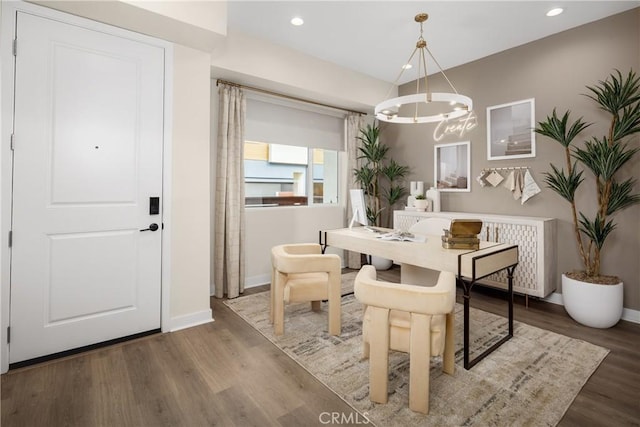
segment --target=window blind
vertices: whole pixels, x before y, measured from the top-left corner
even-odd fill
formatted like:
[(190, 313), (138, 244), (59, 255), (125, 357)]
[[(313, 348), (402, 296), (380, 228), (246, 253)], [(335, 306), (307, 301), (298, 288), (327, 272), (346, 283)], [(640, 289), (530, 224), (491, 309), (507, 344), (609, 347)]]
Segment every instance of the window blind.
[(300, 108), (280, 102), (250, 97), (247, 101), (245, 128), (245, 140), (277, 144), (300, 146), (339, 151), (344, 151), (344, 117), (325, 113), (304, 108)]

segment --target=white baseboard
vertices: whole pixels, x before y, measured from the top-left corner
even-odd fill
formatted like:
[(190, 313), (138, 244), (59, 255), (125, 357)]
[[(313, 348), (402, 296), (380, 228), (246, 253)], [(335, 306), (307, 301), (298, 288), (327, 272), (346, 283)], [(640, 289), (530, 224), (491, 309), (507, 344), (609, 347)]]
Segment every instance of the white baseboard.
[(563, 302), (562, 294), (555, 292), (543, 299), (544, 301), (559, 305), (564, 305)]
[(622, 315), (622, 319), (631, 322), (640, 324), (640, 312), (639, 310), (635, 310), (624, 308), (623, 311)]
[[(622, 319), (623, 320), (635, 323), (640, 323), (640, 311), (626, 308), (623, 308)], [(563, 303), (562, 294), (555, 292), (543, 299), (544, 301), (560, 305), (564, 305)]]
[(265, 274), (261, 275), (255, 276), (245, 278), (245, 289), (250, 288), (251, 288), (263, 285), (268, 284), (271, 282), (271, 275), (269, 274)]
[(197, 312), (191, 313), (184, 315), (178, 316), (171, 318), (171, 326), (169, 330), (170, 332), (174, 332), (180, 330), (196, 326), (214, 321), (211, 308)]

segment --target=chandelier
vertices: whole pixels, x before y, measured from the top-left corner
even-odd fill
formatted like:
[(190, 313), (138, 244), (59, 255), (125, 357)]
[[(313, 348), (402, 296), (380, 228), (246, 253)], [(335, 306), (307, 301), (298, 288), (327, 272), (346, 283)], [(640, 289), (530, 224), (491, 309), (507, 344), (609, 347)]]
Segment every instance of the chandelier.
[[(421, 123), (436, 122), (446, 119), (452, 119), (464, 116), (472, 110), (472, 101), (469, 97), (459, 94), (440, 66), (428, 47), (423, 37), (423, 24), (428, 18), (428, 14), (422, 13), (415, 16), (415, 21), (420, 24), (420, 34), (414, 50), (390, 89), (389, 93), (397, 84), (406, 69), (412, 68), (411, 62), (418, 52), (418, 77), (416, 81), (416, 93), (386, 100), (376, 105), (374, 112), (377, 119), (382, 121), (396, 123)], [(430, 92), (427, 78), (426, 59), (425, 50), (437, 66), (454, 93)], [(399, 110), (403, 105), (415, 104), (412, 116), (399, 116)]]

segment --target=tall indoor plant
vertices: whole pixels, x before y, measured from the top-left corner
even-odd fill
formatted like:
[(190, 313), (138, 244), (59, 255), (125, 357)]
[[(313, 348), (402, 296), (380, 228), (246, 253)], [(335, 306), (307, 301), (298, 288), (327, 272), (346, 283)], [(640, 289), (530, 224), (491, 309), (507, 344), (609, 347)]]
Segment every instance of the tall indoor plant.
[[(619, 321), (623, 308), (623, 285), (618, 277), (601, 275), (601, 258), (606, 239), (616, 227), (613, 215), (617, 212), (639, 202), (640, 195), (633, 192), (635, 178), (622, 176), (622, 167), (631, 160), (638, 150), (637, 141), (630, 141), (628, 137), (640, 133), (640, 79), (632, 69), (625, 77), (616, 69), (607, 79), (587, 88), (589, 93), (585, 94), (610, 116), (607, 134), (601, 137), (593, 137), (580, 146), (574, 146), (573, 141), (582, 131), (591, 125), (580, 118), (570, 124), (569, 110), (559, 117), (555, 110), (545, 121), (539, 122), (535, 132), (555, 140), (565, 148), (565, 169), (551, 164), (552, 171), (545, 174), (545, 183), (570, 204), (576, 242), (584, 270), (563, 274), (563, 299), (566, 310), (578, 322), (595, 327), (610, 327)], [(589, 170), (595, 180), (596, 207), (592, 213), (577, 209), (575, 195), (583, 182), (585, 170)]]
[(364, 191), (367, 205), (367, 218), (371, 225), (382, 226), (391, 226), (393, 206), (399, 202), (408, 193), (404, 184), (404, 178), (409, 172), (409, 167), (399, 164), (393, 159), (387, 158), (390, 147), (380, 142), (380, 128), (376, 125), (369, 125), (359, 130), (358, 140), (362, 142), (358, 149), (358, 158), (361, 164), (353, 172), (356, 180)]

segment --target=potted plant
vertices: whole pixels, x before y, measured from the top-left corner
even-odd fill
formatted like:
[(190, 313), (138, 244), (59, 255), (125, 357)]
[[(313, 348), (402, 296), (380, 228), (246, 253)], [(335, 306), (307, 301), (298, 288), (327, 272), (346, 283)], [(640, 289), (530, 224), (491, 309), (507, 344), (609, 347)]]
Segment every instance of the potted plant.
[[(370, 225), (387, 227), (391, 225), (393, 206), (408, 194), (403, 181), (409, 171), (409, 167), (398, 164), (395, 160), (388, 158), (388, 154), (390, 147), (380, 142), (380, 128), (376, 125), (368, 125), (361, 129), (357, 138), (362, 144), (358, 147), (360, 166), (353, 171), (355, 179), (363, 190), (365, 197), (367, 219)], [(371, 263), (379, 270), (384, 270), (391, 267), (393, 261), (371, 256)]]
[(423, 194), (419, 194), (415, 196), (415, 200), (414, 204), (415, 208), (423, 210), (427, 210), (426, 209), (428, 205), (428, 201), (425, 195)]
[[(629, 146), (629, 137), (640, 132), (640, 79), (632, 69), (625, 77), (617, 70), (605, 80), (594, 86), (587, 86), (589, 93), (585, 95), (597, 103), (600, 109), (608, 113), (610, 120), (607, 136), (593, 137), (580, 146), (572, 145), (574, 139), (585, 129), (591, 125), (580, 118), (570, 124), (570, 111), (559, 117), (554, 109), (552, 115), (539, 123), (535, 132), (555, 140), (565, 148), (565, 169), (551, 164), (552, 171), (544, 174), (546, 185), (570, 203), (577, 248), (581, 258), (583, 270), (565, 273), (562, 277), (562, 292), (565, 309), (574, 320), (591, 327), (607, 328), (616, 324), (621, 318), (623, 307), (623, 283), (618, 277), (601, 274), (601, 259), (606, 239), (616, 227), (613, 215), (617, 212), (639, 202), (640, 195), (633, 192), (635, 178), (621, 176), (623, 166), (632, 159), (639, 148)], [(587, 169), (596, 181), (596, 207), (593, 212), (586, 213), (576, 206), (576, 193), (586, 177), (584, 173)]]
[(389, 227), (391, 222), (393, 208), (401, 199), (407, 195), (407, 191), (404, 185), (404, 178), (409, 172), (409, 167), (398, 164), (395, 160), (387, 157), (390, 147), (380, 142), (380, 130), (378, 126), (369, 125), (361, 129), (358, 138), (362, 143), (358, 148), (361, 165), (353, 171), (356, 180), (364, 191), (367, 207), (367, 218), (371, 225)]

